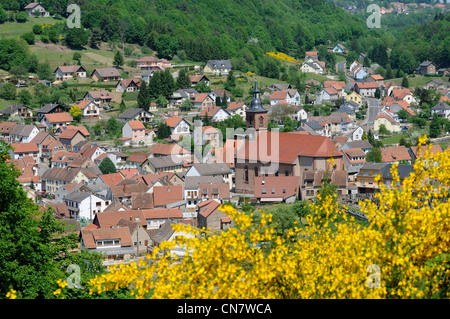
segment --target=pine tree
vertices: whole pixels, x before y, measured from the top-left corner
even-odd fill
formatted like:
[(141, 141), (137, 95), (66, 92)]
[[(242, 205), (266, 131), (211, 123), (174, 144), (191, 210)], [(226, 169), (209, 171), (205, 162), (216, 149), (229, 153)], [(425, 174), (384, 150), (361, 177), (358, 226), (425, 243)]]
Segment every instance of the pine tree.
[(407, 77), (405, 76), (407, 75), (405, 75), (402, 80), (402, 87), (407, 88), (409, 88), (409, 82)]
[(140, 88), (137, 99), (137, 101), (139, 108), (144, 108), (142, 109), (148, 110), (150, 106), (151, 100), (151, 95), (145, 81), (143, 81)]
[(122, 67), (124, 64), (124, 58), (121, 52), (119, 50), (115, 53), (114, 57), (114, 61), (113, 62), (114, 66), (118, 67)]
[(192, 84), (190, 80), (189, 75), (185, 68), (184, 68), (180, 70), (176, 81), (176, 87), (179, 89), (185, 89), (190, 88)]

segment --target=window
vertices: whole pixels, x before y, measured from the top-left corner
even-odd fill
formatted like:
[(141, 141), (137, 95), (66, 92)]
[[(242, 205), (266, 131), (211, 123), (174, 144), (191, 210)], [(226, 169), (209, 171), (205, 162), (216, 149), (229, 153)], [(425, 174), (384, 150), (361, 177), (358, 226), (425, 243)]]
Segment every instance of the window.
[(258, 167), (255, 167), (254, 170), (255, 177), (259, 176), (258, 175)]
[(249, 182), (248, 169), (247, 165), (244, 169), (244, 179), (245, 183), (248, 183)]
[(284, 187), (282, 191), (283, 193), (284, 195), (286, 193), (286, 189)]
[(275, 188), (272, 188), (272, 194), (275, 194)]
[(266, 188), (263, 188), (261, 192), (262, 194), (266, 194), (267, 192)]
[(259, 119), (259, 126), (262, 127), (264, 126), (264, 118), (262, 115)]

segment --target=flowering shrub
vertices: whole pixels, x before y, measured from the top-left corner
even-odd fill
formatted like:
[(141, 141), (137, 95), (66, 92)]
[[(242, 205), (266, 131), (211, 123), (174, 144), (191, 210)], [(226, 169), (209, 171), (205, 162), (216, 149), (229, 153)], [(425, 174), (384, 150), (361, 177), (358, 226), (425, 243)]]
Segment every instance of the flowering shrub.
[(266, 55), (272, 57), (276, 58), (276, 59), (285, 61), (289, 62), (298, 63), (302, 63), (302, 61), (298, 60), (297, 60), (294, 58), (289, 56), (284, 53), (280, 52), (267, 52)]
[[(369, 224), (363, 225), (341, 210), (334, 194), (324, 194), (311, 204), (312, 212), (307, 218), (308, 224), (295, 226), (282, 236), (276, 234), (272, 225), (272, 216), (261, 211), (258, 225), (254, 221), (254, 216), (240, 212), (230, 206), (221, 207), (235, 222), (235, 227), (217, 234), (181, 224), (174, 226), (176, 231), (191, 232), (195, 237), (189, 239), (177, 237), (176, 242), (165, 242), (143, 261), (126, 266), (122, 264), (108, 273), (94, 278), (89, 283), (90, 294), (99, 294), (129, 287), (136, 298), (354, 298), (449, 298), (450, 224), (449, 212), (450, 156), (449, 151), (432, 155), (429, 147), (420, 155), (421, 146), (427, 140), (423, 136), (419, 140), (419, 156), (414, 165), (414, 172), (404, 180), (401, 188), (389, 188), (380, 184), (381, 192), (375, 195), (379, 202), (371, 201), (361, 202), (362, 212), (368, 216)], [(186, 247), (185, 258), (179, 258), (168, 251), (176, 245)], [(393, 171), (393, 186), (400, 180), (394, 164)], [(60, 283), (58, 289), (64, 289)]]

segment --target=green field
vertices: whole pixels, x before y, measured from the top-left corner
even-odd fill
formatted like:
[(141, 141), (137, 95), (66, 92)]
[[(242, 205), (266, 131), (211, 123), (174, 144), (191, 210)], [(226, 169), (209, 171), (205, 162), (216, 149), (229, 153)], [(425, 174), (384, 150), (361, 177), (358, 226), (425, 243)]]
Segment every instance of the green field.
[(46, 18), (42, 18), (28, 17), (28, 21), (24, 23), (10, 22), (6, 22), (0, 25), (0, 38), (17, 38), (24, 33), (31, 32), (34, 25), (37, 24), (53, 24), (65, 21), (60, 19), (55, 19), (51, 17)]
[[(434, 79), (438, 79), (449, 82), (447, 77), (428, 77), (420, 75), (415, 75), (414, 77), (408, 76), (409, 88), (422, 87), (428, 82)], [(402, 81), (402, 78), (397, 78), (393, 79), (388, 80), (399, 85), (401, 85)]]

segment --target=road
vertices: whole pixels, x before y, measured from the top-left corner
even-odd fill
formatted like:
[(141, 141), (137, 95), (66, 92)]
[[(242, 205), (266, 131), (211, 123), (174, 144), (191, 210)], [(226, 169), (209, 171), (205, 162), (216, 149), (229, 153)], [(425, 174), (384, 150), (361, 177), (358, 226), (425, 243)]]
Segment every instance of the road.
[(367, 100), (368, 107), (366, 121), (367, 124), (369, 124), (373, 125), (376, 117), (378, 115), (380, 108), (380, 100), (373, 98), (365, 98), (366, 102)]
[(340, 72), (341, 71), (345, 73), (346, 71), (346, 64), (347, 62), (345, 61), (343, 61), (336, 64), (336, 72)]

